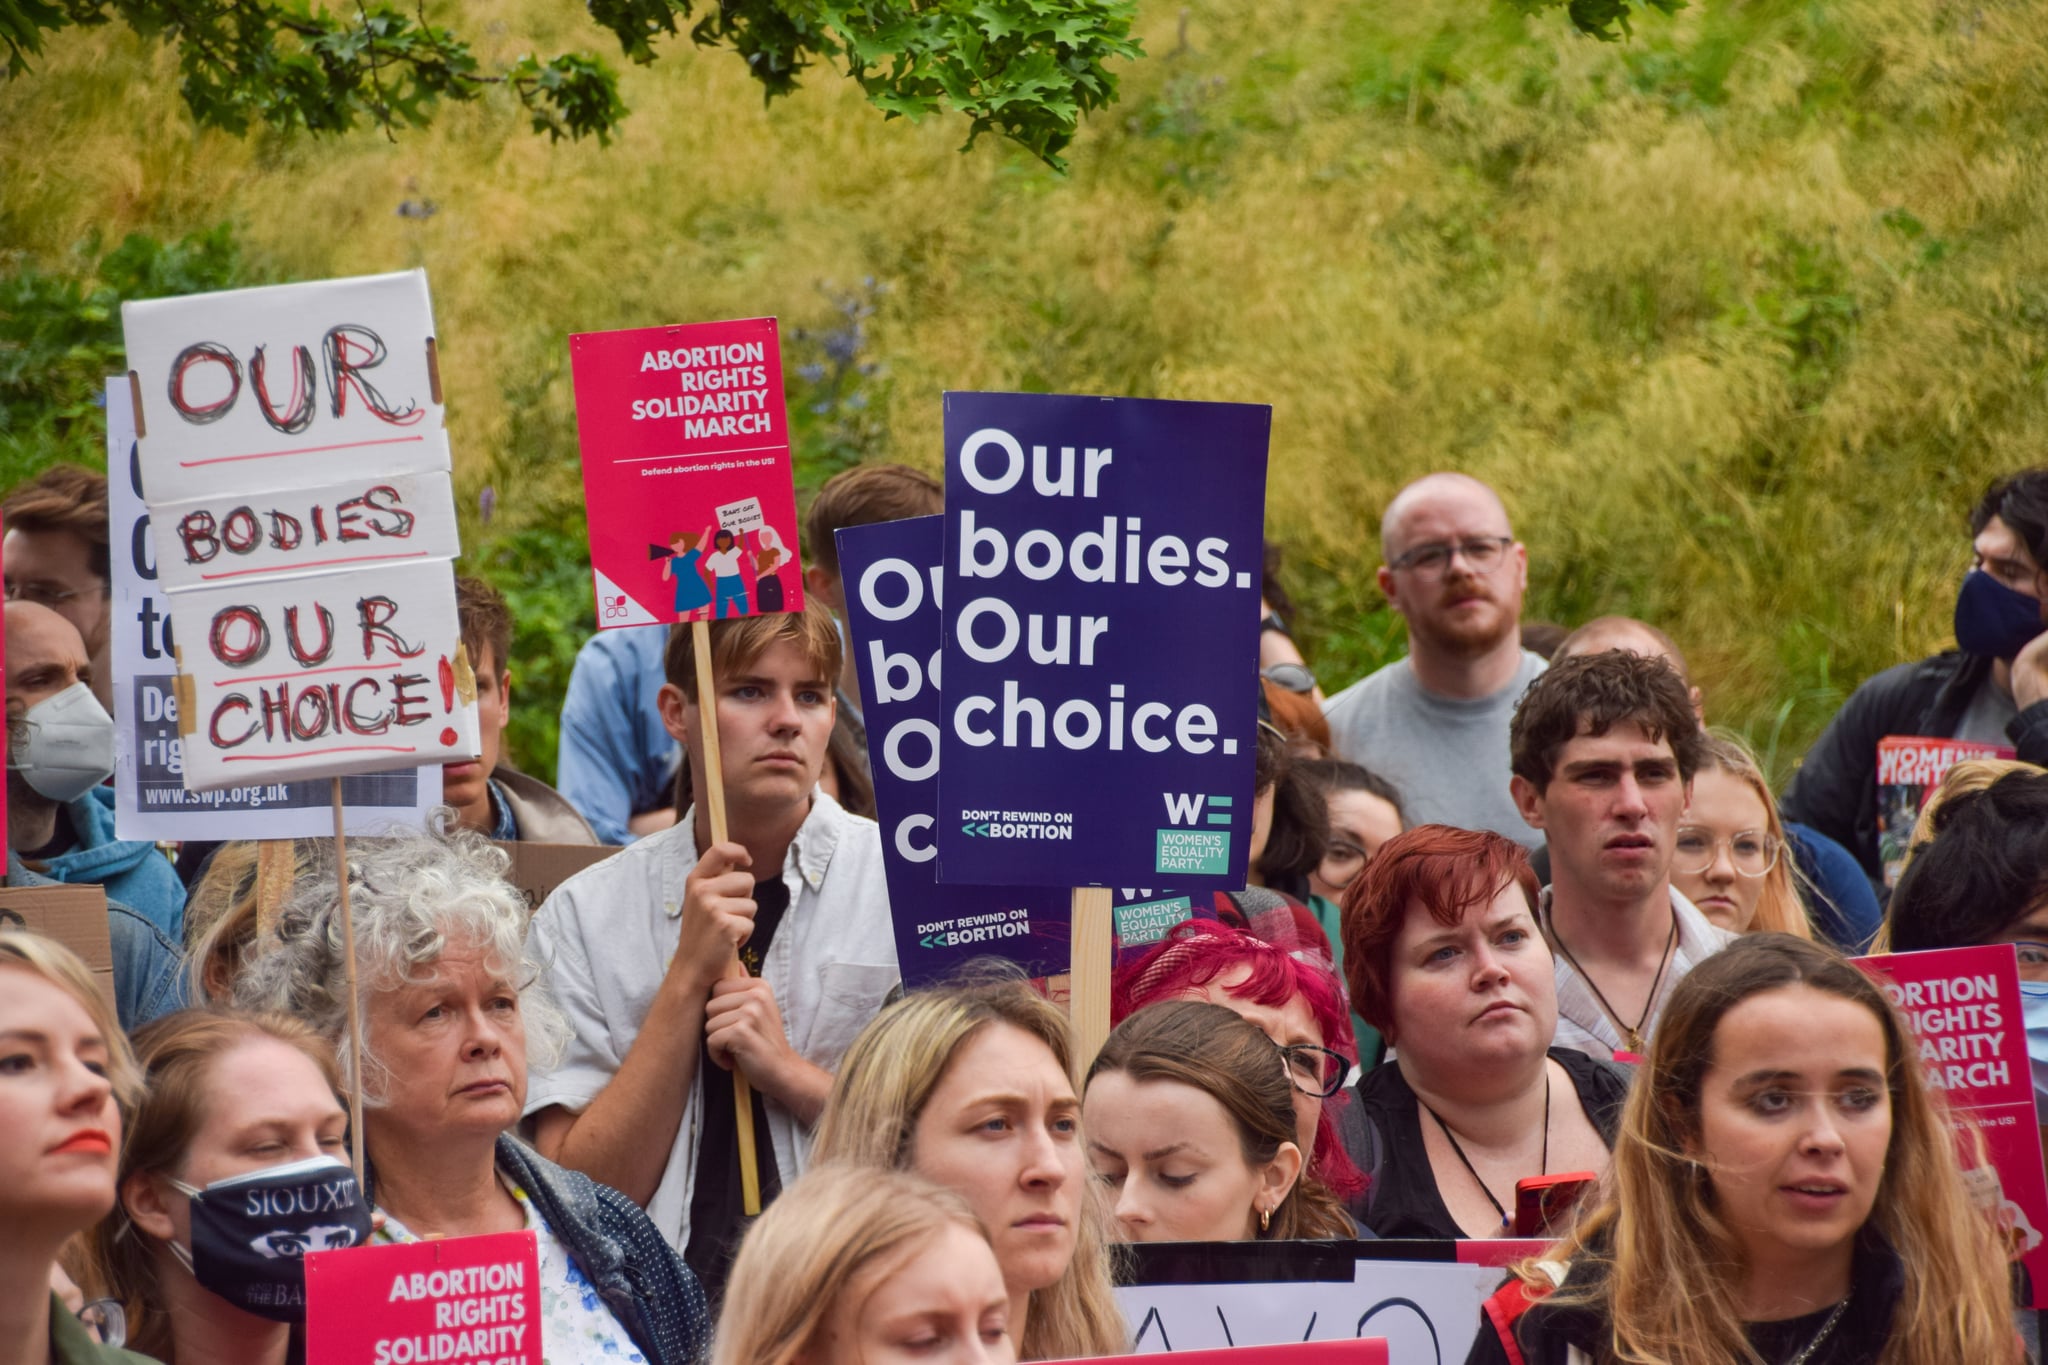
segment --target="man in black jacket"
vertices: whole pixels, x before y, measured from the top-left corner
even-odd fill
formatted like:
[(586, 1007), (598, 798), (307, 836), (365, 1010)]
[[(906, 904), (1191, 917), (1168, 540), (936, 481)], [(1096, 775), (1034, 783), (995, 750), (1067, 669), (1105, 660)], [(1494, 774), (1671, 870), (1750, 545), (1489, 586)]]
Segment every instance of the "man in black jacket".
[(1889, 668), (1861, 684), (1810, 750), (1780, 806), (1786, 818), (1808, 825), (1849, 848), (1883, 895), (1877, 824), (1877, 753), (1879, 741), (1891, 736), (1945, 738), (2012, 745), (2024, 761), (2048, 765), (2048, 637), (2042, 614), (2048, 592), (2048, 467), (2036, 467), (1995, 480), (1970, 514), (1975, 563), (1959, 590), (1955, 618), (1958, 649)]

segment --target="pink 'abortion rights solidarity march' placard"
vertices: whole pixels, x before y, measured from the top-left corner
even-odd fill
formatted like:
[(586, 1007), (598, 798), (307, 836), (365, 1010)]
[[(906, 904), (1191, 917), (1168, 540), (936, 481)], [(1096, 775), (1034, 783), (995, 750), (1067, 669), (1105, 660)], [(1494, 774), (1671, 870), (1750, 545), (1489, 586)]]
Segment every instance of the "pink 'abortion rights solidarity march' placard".
[(569, 338), (600, 628), (736, 617), (802, 609), (804, 588), (776, 321), (770, 318), (577, 334)]

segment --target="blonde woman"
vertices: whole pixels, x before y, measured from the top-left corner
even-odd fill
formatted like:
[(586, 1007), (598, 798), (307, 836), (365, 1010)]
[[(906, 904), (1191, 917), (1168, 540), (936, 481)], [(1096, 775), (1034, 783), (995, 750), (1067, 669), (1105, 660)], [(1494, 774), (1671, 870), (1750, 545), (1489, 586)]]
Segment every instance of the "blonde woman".
[(749, 1232), (733, 1265), (711, 1365), (1014, 1365), (1015, 1351), (1008, 1334), (1009, 1296), (985, 1229), (959, 1195), (911, 1175), (844, 1164), (817, 1166), (785, 1190)]
[(2017, 1365), (2024, 1356), (2014, 1325), (2007, 1265), (1991, 1222), (1966, 1193), (1945, 1112), (1924, 1086), (1915, 1043), (1871, 980), (1828, 947), (1774, 933), (1744, 937), (1698, 966), (1675, 987), (1627, 1106), (1610, 1170), (1572, 1233), (1541, 1260), (1526, 1262), (1491, 1300), (1467, 1364), (1788, 1365)]
[(1129, 1349), (1128, 1334), (1113, 1297), (1102, 1211), (1089, 1191), (1067, 1018), (1019, 979), (917, 992), (887, 1009), (861, 1033), (844, 1057), (817, 1131), (813, 1158), (916, 1173), (961, 1195), (987, 1228), (1010, 1296), (1008, 1331), (1022, 1361), (1116, 1354)]
[(1672, 882), (1713, 924), (1736, 933), (1781, 932), (1809, 939), (1814, 937), (1794, 878), (1796, 873), (1777, 806), (1758, 764), (1742, 744), (1730, 736), (1709, 732), (1694, 780), (1691, 798), (1676, 836), (1671, 873)]
[(288, 1016), (195, 1009), (169, 1014), (138, 1031), (134, 1043), (148, 1088), (131, 1110), (121, 1161), (120, 1204), (96, 1229), (97, 1267), (110, 1295), (123, 1303), (131, 1344), (163, 1362), (214, 1362), (218, 1365), (284, 1365), (294, 1324), (305, 1321), (303, 1254), (358, 1245), (371, 1234), (371, 1211), (346, 1163), (346, 1114), (337, 1097), (342, 1084), (332, 1047), (308, 1025)]
[(84, 964), (66, 948), (31, 932), (0, 930), (0, 1227), (7, 1231), (0, 1248), (0, 1360), (111, 1365), (147, 1358), (101, 1345), (52, 1291), (52, 1273), (65, 1242), (106, 1215), (115, 1203), (116, 1163), (123, 1131), (119, 1103), (133, 1100), (141, 1089), (136, 1064), (111, 1010)]

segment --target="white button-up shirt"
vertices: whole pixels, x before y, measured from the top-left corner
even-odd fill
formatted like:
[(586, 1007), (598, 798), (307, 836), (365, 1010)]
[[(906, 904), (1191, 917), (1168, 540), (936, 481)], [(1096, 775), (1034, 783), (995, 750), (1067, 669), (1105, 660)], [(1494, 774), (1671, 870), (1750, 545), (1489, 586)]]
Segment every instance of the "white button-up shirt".
[[(1558, 1020), (1554, 1046), (1574, 1048), (1606, 1062), (1626, 1047), (1623, 1033), (1600, 1004), (1583, 975), (1554, 948), (1555, 939), (1552, 935)], [(1673, 886), (1669, 892), (1677, 923), (1677, 939), (1641, 1031), (1646, 1044), (1653, 1034), (1673, 988), (1695, 965), (1735, 940), (1737, 935), (1716, 926)], [(1547, 935), (1551, 933), (1552, 887), (1544, 887), (1539, 902), (1540, 921)]]
[[(697, 861), (691, 812), (673, 827), (638, 841), (561, 883), (535, 916), (528, 938), (555, 1000), (568, 1016), (574, 1034), (559, 1064), (530, 1078), (527, 1113), (558, 1105), (580, 1114), (617, 1073), (645, 1018), (678, 945), (685, 883)], [(762, 965), (793, 1049), (812, 1064), (832, 1072), (857, 1034), (875, 1016), (900, 979), (883, 871), (880, 832), (875, 822), (849, 813), (821, 790), (791, 846), (782, 873), (791, 901)], [(687, 1099), (675, 1143), (647, 1213), (678, 1250), (686, 1246), (699, 1147), (704, 1069), (700, 1068)], [(772, 1099), (765, 1106), (778, 1172), (785, 1185), (803, 1173), (811, 1132)]]

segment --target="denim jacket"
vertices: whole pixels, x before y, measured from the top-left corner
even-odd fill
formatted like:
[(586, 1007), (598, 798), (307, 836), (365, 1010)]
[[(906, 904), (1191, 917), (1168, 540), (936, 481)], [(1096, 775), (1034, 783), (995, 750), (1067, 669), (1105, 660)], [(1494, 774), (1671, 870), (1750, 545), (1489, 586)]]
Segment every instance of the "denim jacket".
[(682, 751), (662, 723), (655, 697), (666, 680), (664, 664), (668, 627), (646, 627), (600, 631), (582, 646), (574, 663), (560, 717), (556, 788), (589, 822), (600, 843), (623, 844), (634, 842), (627, 825), (631, 816), (670, 804)]
[[(508, 1133), (498, 1134), (497, 1171), (521, 1189), (550, 1230), (651, 1365), (697, 1365), (711, 1350), (711, 1311), (697, 1278), (632, 1199), (578, 1171), (557, 1165)], [(377, 1166), (372, 1162), (363, 1182), (363, 1194), (374, 1203), (377, 1197)]]
[(705, 1296), (695, 1276), (638, 1205), (617, 1190), (549, 1161), (509, 1135), (500, 1135), (495, 1156), (499, 1169), (517, 1183), (651, 1365), (690, 1365), (708, 1353), (712, 1323)]
[[(187, 1005), (187, 984), (180, 950), (147, 918), (110, 896), (107, 905), (113, 979), (118, 1017), (123, 1030), (130, 1032), (160, 1016)], [(5, 882), (10, 888), (65, 885), (31, 869), (9, 849)]]

